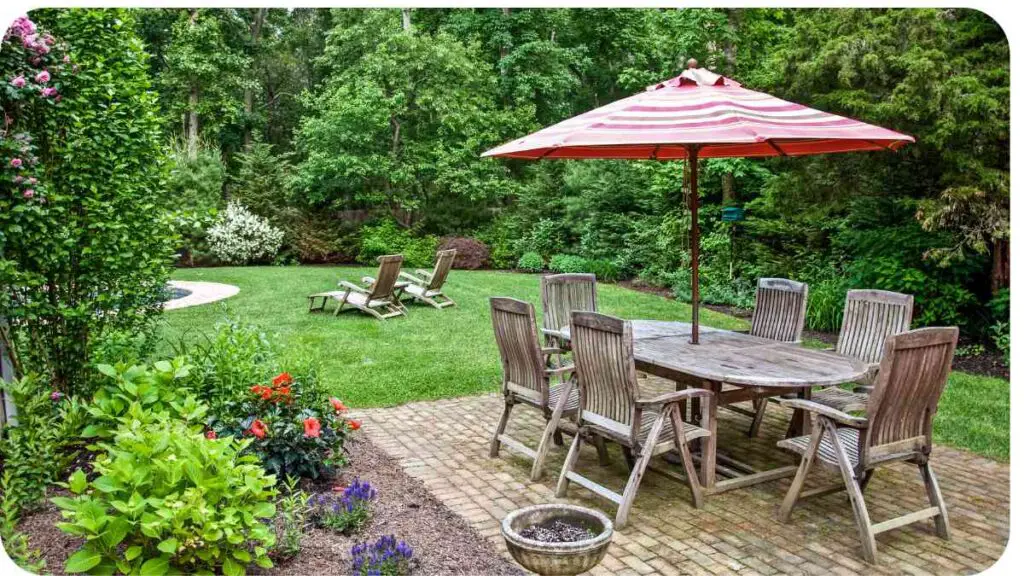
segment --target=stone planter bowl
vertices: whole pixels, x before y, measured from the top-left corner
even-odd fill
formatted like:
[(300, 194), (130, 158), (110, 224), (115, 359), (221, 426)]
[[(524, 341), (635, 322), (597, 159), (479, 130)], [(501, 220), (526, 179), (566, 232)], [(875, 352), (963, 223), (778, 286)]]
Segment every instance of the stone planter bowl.
[[(542, 504), (516, 510), (508, 514), (501, 523), (501, 531), (510, 553), (517, 562), (528, 570), (547, 576), (580, 574), (596, 566), (603, 558), (611, 542), (613, 530), (612, 522), (603, 514), (595, 510), (566, 504)], [(519, 532), (530, 526), (548, 523), (557, 519), (585, 526), (598, 536), (577, 542), (555, 543), (542, 542), (525, 538)]]

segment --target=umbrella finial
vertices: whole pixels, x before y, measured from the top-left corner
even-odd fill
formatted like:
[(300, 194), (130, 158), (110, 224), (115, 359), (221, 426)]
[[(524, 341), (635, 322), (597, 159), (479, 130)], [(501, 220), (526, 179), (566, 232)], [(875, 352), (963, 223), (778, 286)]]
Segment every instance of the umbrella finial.
[(696, 69), (698, 66), (698, 61), (694, 58), (689, 58), (687, 62), (687, 68), (692, 69)]

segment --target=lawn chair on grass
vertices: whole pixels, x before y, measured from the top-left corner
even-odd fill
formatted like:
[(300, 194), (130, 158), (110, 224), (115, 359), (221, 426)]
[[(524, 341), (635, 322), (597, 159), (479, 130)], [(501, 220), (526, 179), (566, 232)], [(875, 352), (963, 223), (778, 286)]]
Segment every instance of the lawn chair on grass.
[[(573, 365), (546, 369), (545, 356), (561, 350), (541, 347), (537, 338), (535, 314), (532, 304), (509, 298), (490, 298), (493, 327), (503, 366), (502, 392), (505, 400), (505, 405), (490, 446), (490, 457), (498, 457), (501, 443), (534, 459), (530, 477), (533, 482), (539, 480), (543, 472), (543, 465), (551, 441), (562, 445), (561, 428), (571, 433), (576, 429), (567, 421), (562, 421), (562, 416), (574, 414), (578, 406), (578, 392), (575, 381), (571, 378)], [(504, 434), (512, 409), (518, 403), (540, 410), (547, 422), (536, 451)], [(558, 379), (558, 384), (552, 384), (552, 379)]]
[[(571, 326), (576, 373), (580, 388), (577, 421), (578, 430), (569, 450), (557, 485), (556, 496), (565, 497), (570, 481), (578, 484), (600, 496), (618, 504), (615, 526), (621, 528), (626, 525), (629, 512), (651, 458), (672, 450), (678, 449), (692, 495), (693, 506), (700, 508), (703, 504), (703, 489), (699, 482), (689, 447), (690, 441), (709, 436), (711, 432), (683, 421), (682, 416), (686, 401), (691, 398), (701, 398), (707, 410), (716, 409), (712, 391), (693, 388), (664, 394), (648, 399), (640, 399), (633, 354), (632, 329), (628, 322), (593, 312), (573, 312)], [(605, 440), (620, 444), (632, 471), (621, 495), (574, 471), (584, 441), (594, 443), (601, 451)], [(678, 474), (658, 470), (664, 474), (681, 480)]]
[(424, 269), (416, 269), (413, 274), (401, 272), (401, 277), (410, 283), (405, 287), (404, 293), (419, 301), (439, 309), (455, 305), (454, 301), (444, 294), (441, 290), (451, 269), (457, 253), (455, 249), (439, 251), (436, 256), (435, 266), (432, 272)]
[[(938, 536), (950, 540), (948, 514), (929, 460), (931, 450), (932, 426), (940, 397), (946, 385), (958, 336), (958, 328), (924, 328), (888, 337), (885, 342), (879, 373), (868, 401), (866, 417), (856, 417), (809, 400), (787, 399), (781, 402), (787, 407), (806, 410), (816, 415), (813, 434), (779, 441), (779, 447), (802, 454), (801, 463), (779, 511), (779, 520), (787, 522), (798, 499), (845, 489), (849, 495), (865, 558), (873, 564), (877, 559), (875, 535), (915, 522), (933, 518)], [(875, 524), (871, 523), (863, 496), (874, 469), (884, 464), (906, 461), (916, 464), (919, 468), (931, 507)], [(842, 474), (844, 484), (801, 492), (809, 471), (815, 460)]]
[(812, 392), (812, 400), (816, 402), (844, 412), (862, 411), (866, 409), (869, 394), (878, 371), (886, 339), (892, 335), (902, 333), (910, 329), (913, 313), (913, 296), (899, 293), (879, 290), (851, 290), (847, 292), (842, 325), (835, 349), (837, 353), (860, 359), (868, 365), (869, 372), (852, 391), (835, 386)]
[(597, 311), (596, 278), (595, 274), (571, 273), (544, 276), (541, 280), (541, 296), (543, 313), (542, 328), (541, 332), (544, 336), (546, 345), (569, 349), (570, 343), (562, 338), (560, 330), (570, 324), (572, 311)]
[[(363, 281), (370, 280), (368, 289), (343, 280), (337, 284), (345, 289), (314, 294), (309, 296), (309, 311), (323, 311), (329, 298), (339, 302), (333, 314), (338, 315), (346, 304), (382, 320), (406, 314), (395, 293), (397, 280), (403, 259), (402, 255), (379, 256), (379, 266), (376, 278), (364, 277)], [(322, 299), (320, 306), (316, 306), (317, 297)]]

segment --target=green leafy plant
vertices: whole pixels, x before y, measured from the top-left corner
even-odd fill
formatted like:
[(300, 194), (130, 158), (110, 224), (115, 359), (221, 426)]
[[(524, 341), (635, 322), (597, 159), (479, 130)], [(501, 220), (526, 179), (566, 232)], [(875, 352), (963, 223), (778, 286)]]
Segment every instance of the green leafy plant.
[(365, 524), (370, 520), (372, 513), (372, 502), (376, 497), (377, 493), (373, 486), (356, 478), (350, 484), (342, 493), (322, 494), (317, 494), (309, 498), (308, 504), (317, 523), (322, 527), (340, 532), (349, 535), (360, 531)]
[(559, 273), (584, 273), (590, 271), (588, 260), (580, 256), (565, 254), (556, 254), (549, 259), (548, 267), (551, 271)]
[(300, 553), (303, 532), (309, 515), (311, 511), (307, 501), (309, 495), (298, 487), (298, 481), (297, 477), (287, 476), (284, 481), (284, 492), (277, 502), (277, 513), (272, 523), (275, 531), (276, 541), (269, 555), (275, 559), (287, 560)]
[(544, 270), (544, 261), (542, 256), (536, 252), (526, 252), (518, 260), (517, 266), (520, 270), (528, 272), (540, 272)]
[(427, 267), (433, 264), (434, 257), (437, 245), (437, 240), (434, 236), (415, 237), (409, 230), (400, 228), (392, 219), (384, 219), (377, 224), (363, 227), (361, 234), (361, 242), (358, 258), (359, 262), (370, 265), (376, 265), (376, 258), (383, 255), (398, 254), (403, 254), (405, 265), (415, 267)]
[(77, 496), (52, 498), (66, 521), (57, 525), (62, 531), (85, 540), (83, 546), (68, 558), (64, 570), (70, 573), (168, 574), (173, 572), (212, 573), (218, 569), (228, 576), (241, 576), (251, 563), (267, 569), (273, 565), (267, 553), (276, 540), (265, 521), (275, 515), (276, 478), (266, 474), (255, 457), (240, 454), (250, 442), (228, 438), (211, 440), (166, 413), (159, 413), (150, 423), (133, 422), (121, 427), (111, 441), (103, 443), (104, 452), (94, 461), (94, 477), (90, 480), (80, 468), (70, 475), (65, 487)]
[[(190, 394), (181, 395), (177, 383), (188, 376), (189, 368), (184, 359), (178, 358), (171, 361), (157, 361), (152, 366), (119, 364), (114, 366), (104, 364), (97, 367), (98, 371), (108, 378), (108, 383), (99, 389), (86, 409), (91, 421), (82, 431), (83, 438), (107, 439), (112, 437), (121, 425), (132, 421), (149, 422), (159, 414), (170, 413), (183, 421), (199, 424), (209, 408)], [(103, 448), (97, 444), (94, 448)]]

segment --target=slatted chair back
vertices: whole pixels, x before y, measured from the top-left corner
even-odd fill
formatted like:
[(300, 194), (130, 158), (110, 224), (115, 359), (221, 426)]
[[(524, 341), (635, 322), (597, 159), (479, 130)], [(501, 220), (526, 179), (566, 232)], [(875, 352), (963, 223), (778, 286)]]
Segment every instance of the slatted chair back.
[(571, 317), (571, 330), (577, 379), (580, 387), (580, 420), (617, 433), (628, 439), (635, 437), (634, 405), (639, 393), (633, 354), (632, 328), (629, 322), (594, 312), (573, 311)]
[(572, 311), (576, 310), (585, 311), (597, 311), (596, 287), (597, 283), (595, 274), (558, 274), (545, 276), (541, 279), (541, 292), (543, 315), (543, 328), (550, 330), (558, 330), (570, 324)]
[(758, 284), (755, 300), (755, 306), (750, 333), (752, 335), (784, 342), (798, 342), (801, 337), (806, 312), (808, 288), (807, 284), (786, 279), (774, 278), (760, 278)]
[(930, 452), (932, 420), (949, 375), (958, 337), (958, 328), (952, 327), (919, 329), (888, 337), (885, 342), (879, 375), (869, 399), (867, 411), (868, 426), (866, 447), (868, 460), (882, 457), (887, 454), (917, 451)]
[(545, 368), (543, 358), (536, 331), (535, 311), (532, 304), (512, 298), (492, 297), (490, 301), (493, 327), (503, 366), (503, 392), (510, 392), (547, 407), (549, 393), (549, 384), (544, 372)]
[(914, 299), (912, 295), (879, 290), (849, 290), (847, 294), (842, 324), (836, 347), (837, 352), (844, 355), (855, 357), (869, 364), (876, 364), (881, 360), (886, 339), (891, 335), (903, 333), (910, 329), (913, 313)]
[(378, 257), (379, 267), (374, 282), (370, 289), (370, 293), (367, 298), (368, 302), (375, 300), (388, 299), (392, 297), (394, 290), (394, 286), (399, 275), (403, 259), (403, 255), (387, 255)]
[(427, 291), (440, 289), (444, 284), (453, 265), (457, 252), (454, 248), (447, 250), (438, 251), (434, 269), (429, 283), (426, 288)]

